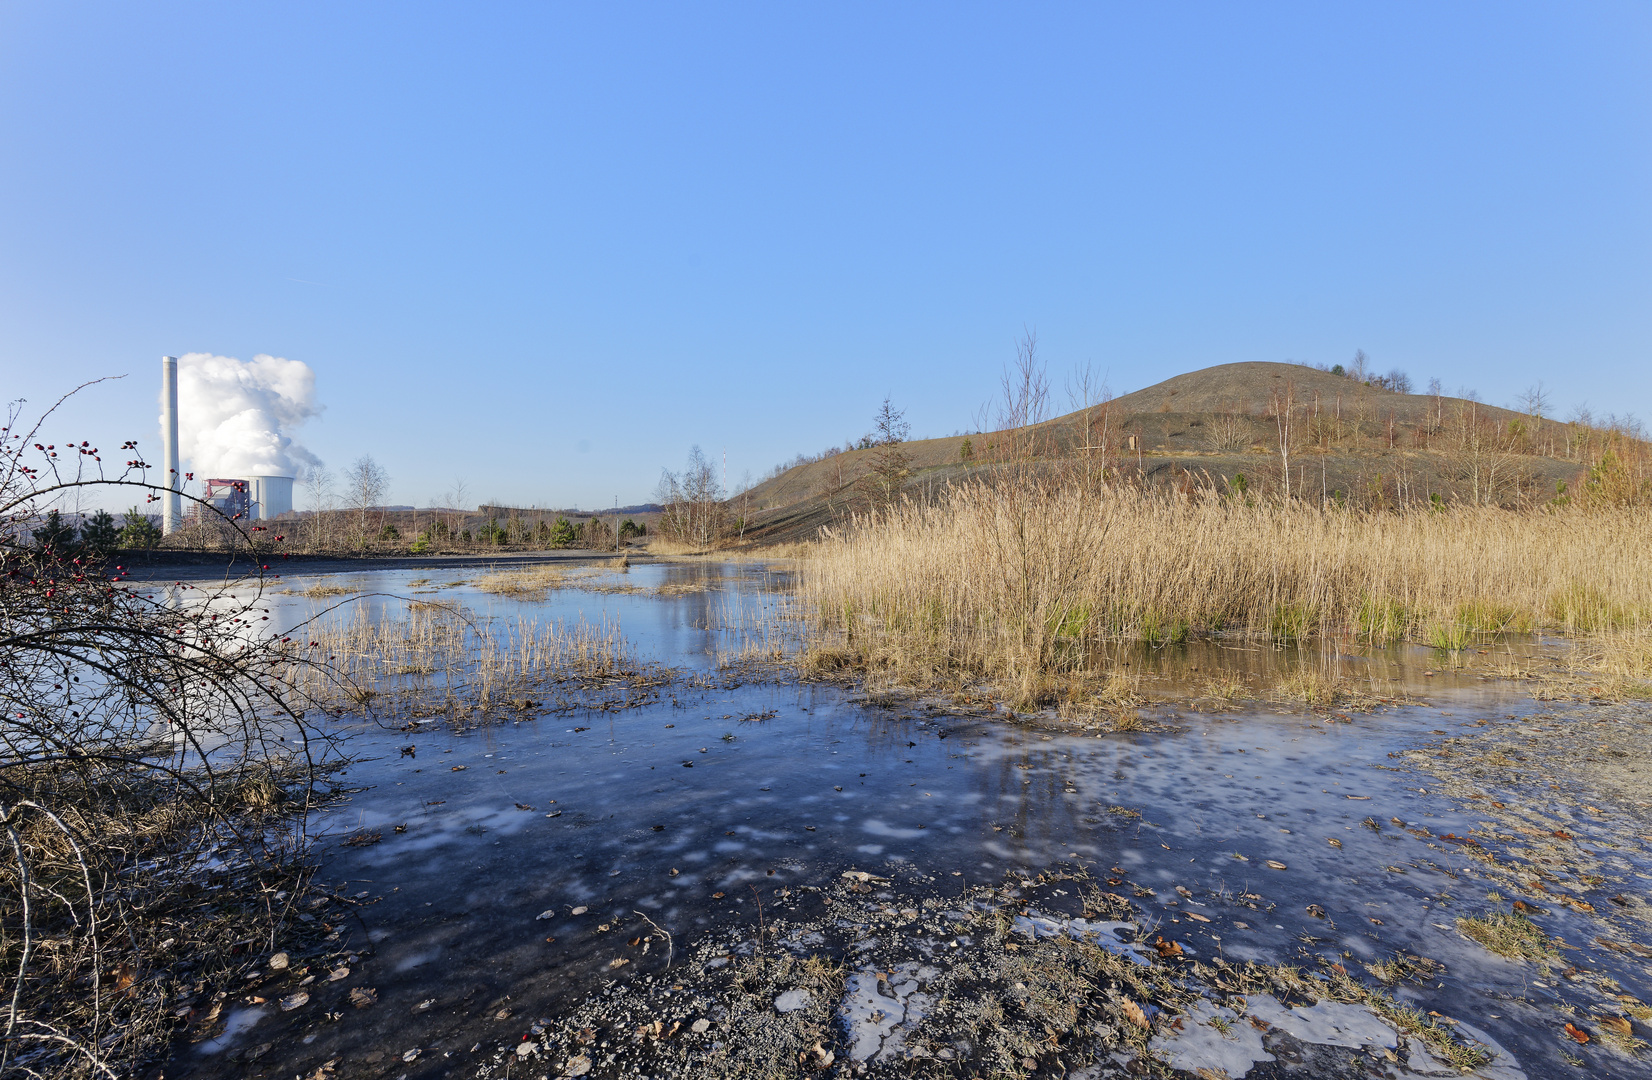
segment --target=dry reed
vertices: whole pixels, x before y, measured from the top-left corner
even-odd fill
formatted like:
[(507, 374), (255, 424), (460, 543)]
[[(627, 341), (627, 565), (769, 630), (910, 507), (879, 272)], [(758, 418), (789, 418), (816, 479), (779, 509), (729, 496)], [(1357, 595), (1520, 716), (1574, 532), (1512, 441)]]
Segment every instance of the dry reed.
[(489, 620), (444, 604), (415, 604), (402, 616), (371, 617), (358, 609), (345, 618), (310, 626), (305, 648), (329, 661), (326, 670), (295, 668), (295, 687), (320, 704), (347, 711), (371, 706), (374, 712), (394, 718), (445, 716), (459, 722), (500, 710), (562, 711), (575, 708), (630, 707), (652, 699), (655, 691), (672, 677), (669, 669), (639, 660), (616, 622), (542, 623), (527, 619)]
[[(526, 600), (545, 600), (551, 590), (568, 589), (607, 594), (639, 594), (648, 591), (639, 586), (601, 579), (606, 576), (602, 570), (591, 568), (570, 571), (554, 567), (540, 567), (495, 571), (478, 577), (472, 584), (481, 591)], [(620, 560), (610, 560), (606, 563), (611, 570), (624, 570)]]
[[(1652, 620), (1652, 514), (1643, 509), (1557, 512), (1464, 508), (1383, 513), (1231, 499), (1210, 491), (1162, 492), (1010, 477), (997, 484), (971, 483), (930, 504), (905, 503), (828, 533), (813, 557), (799, 563), (798, 588), (811, 620), (812, 653), (832, 666), (852, 663), (914, 686), (942, 685), (975, 678), (1008, 683), (1024, 703), (1047, 699), (1051, 679), (1085, 672), (1106, 641), (1167, 643), (1216, 632), (1287, 643), (1327, 635), (1378, 643), (1409, 639), (1452, 650), (1506, 631), (1554, 630), (1573, 634), (1636, 631)], [(1649, 655), (1644, 636), (1625, 637), (1612, 662), (1645, 672)]]
[(560, 567), (536, 567), (495, 571), (481, 575), (472, 582), (473, 586), (483, 592), (526, 599), (543, 599), (549, 590), (564, 588), (569, 584), (569, 575)]

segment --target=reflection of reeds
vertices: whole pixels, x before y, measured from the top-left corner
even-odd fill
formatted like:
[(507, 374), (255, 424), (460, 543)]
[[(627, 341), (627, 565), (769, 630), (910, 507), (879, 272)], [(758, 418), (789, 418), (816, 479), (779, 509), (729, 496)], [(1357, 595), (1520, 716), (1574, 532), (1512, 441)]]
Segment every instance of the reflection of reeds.
[(298, 688), (321, 704), (344, 708), (372, 706), (391, 715), (425, 716), (443, 713), (452, 715), (505, 708), (547, 710), (591, 705), (590, 691), (618, 692), (609, 704), (637, 704), (670, 677), (668, 670), (638, 660), (616, 622), (541, 623), (529, 620), (489, 621), (443, 604), (412, 604), (404, 616), (384, 615), (375, 619), (359, 611), (345, 619), (319, 624), (309, 631), (310, 650), (333, 659), (324, 675), (297, 670)]
[[(1286, 642), (1345, 634), (1376, 644), (1406, 638), (1453, 650), (1507, 630), (1586, 632), (1630, 629), (1652, 621), (1652, 514), (1630, 509), (1581, 514), (1473, 509), (1369, 513), (1274, 501), (1252, 504), (1212, 492), (1162, 493), (1078, 483), (1059, 485), (1009, 478), (1000, 483), (964, 485), (934, 504), (906, 504), (860, 519), (827, 537), (799, 567), (799, 590), (810, 614), (813, 652), (836, 665), (846, 659), (916, 686), (988, 678), (1035, 702), (1049, 678), (1067, 679), (1088, 670), (1099, 645), (1115, 640), (1170, 644), (1207, 632)], [(1327, 688), (1300, 687), (1316, 698)]]

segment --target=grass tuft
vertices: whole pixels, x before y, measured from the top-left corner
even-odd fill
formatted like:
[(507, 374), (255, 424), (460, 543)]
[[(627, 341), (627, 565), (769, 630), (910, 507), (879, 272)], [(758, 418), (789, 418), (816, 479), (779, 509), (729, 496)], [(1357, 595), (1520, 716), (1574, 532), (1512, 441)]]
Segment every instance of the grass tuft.
[(1560, 954), (1550, 938), (1526, 916), (1517, 912), (1494, 912), (1481, 916), (1464, 917), (1457, 920), (1457, 927), (1465, 935), (1493, 953), (1507, 958), (1546, 962), (1558, 961)]

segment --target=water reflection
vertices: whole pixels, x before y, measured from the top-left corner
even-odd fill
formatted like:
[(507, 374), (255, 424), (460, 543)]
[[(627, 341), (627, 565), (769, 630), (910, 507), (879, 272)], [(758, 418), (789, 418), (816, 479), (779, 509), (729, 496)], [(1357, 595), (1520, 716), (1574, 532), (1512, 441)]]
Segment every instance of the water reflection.
[[(617, 619), (647, 657), (712, 676), (674, 687), (674, 698), (622, 713), (544, 717), (461, 734), (431, 729), (410, 736), (357, 724), (350, 744), (361, 759), (344, 778), (359, 793), (323, 817), (333, 822), (320, 881), (381, 898), (357, 916), (382, 1004), (344, 1029), (320, 1029), (318, 1051), (468, 1039), (460, 1012), (413, 1014), (419, 1002), (483, 1002), (509, 995), (513, 1008), (546, 1016), (598, 985), (606, 940), (593, 926), (643, 911), (686, 943), (714, 927), (753, 922), (756, 891), (820, 882), (850, 868), (916, 867), (940, 882), (993, 880), (1062, 863), (1084, 865), (1109, 889), (1136, 901), (1192, 955), (1305, 963), (1309, 957), (1378, 958), (1401, 948), (1447, 963), (1439, 987), (1400, 991), (1427, 1007), (1492, 1010), (1499, 996), (1528, 992), (1522, 971), (1494, 962), (1455, 932), (1453, 900), (1485, 893), (1476, 861), (1431, 839), (1474, 829), (1474, 818), (1391, 755), (1437, 731), (1460, 732), (1478, 719), (1523, 711), (1529, 703), (1466, 679), (1442, 708), (1387, 709), (1343, 723), (1269, 706), (1213, 715), (1167, 711), (1164, 730), (1100, 736), (1039, 729), (904, 704), (877, 708), (831, 687), (715, 677), (716, 657), (737, 636), (779, 615), (784, 578), (757, 565), (641, 566), (528, 602), (395, 572), (345, 577), (375, 612), (435, 594), (492, 617)], [(1205, 642), (1118, 654), (1158, 678), (1188, 680), (1237, 672), (1263, 681), (1318, 657), (1297, 651)], [(1331, 662), (1374, 672), (1397, 687), (1440, 690), (1429, 649), (1348, 650), (1327, 645)], [(317, 602), (295, 593), (272, 600), (283, 625), (307, 617)], [(1516, 1052), (1536, 1037), (1508, 1020), (1482, 1024)], [(1644, 1000), (1647, 974), (1624, 963), (1610, 973)], [(338, 847), (335, 837), (363, 828), (383, 835), (372, 847)], [(1623, 872), (1645, 874), (1645, 867), (1625, 847)], [(617, 582), (639, 591), (599, 591)]]

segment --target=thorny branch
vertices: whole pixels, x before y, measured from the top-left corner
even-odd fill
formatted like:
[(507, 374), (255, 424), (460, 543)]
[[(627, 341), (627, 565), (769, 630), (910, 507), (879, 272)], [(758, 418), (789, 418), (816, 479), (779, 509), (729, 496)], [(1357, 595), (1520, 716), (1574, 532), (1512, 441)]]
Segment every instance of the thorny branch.
[[(142, 490), (151, 504), (169, 492), (178, 477), (155, 483), (133, 440), (120, 447), (129, 456), (118, 472), (105, 468), (102, 452), (88, 442), (46, 442), (44, 424), (56, 425), (67, 394), (27, 426), (15, 402), (0, 429), (0, 818), (13, 859), (0, 869), (0, 960), (9, 970), (10, 991), (0, 1049), (0, 1076), (122, 1075), (168, 1051), (176, 1024), (200, 1015), (193, 1037), (205, 1037), (220, 1011), (188, 1007), (234, 981), (265, 947), (273, 948), (306, 881), (307, 815), (323, 795), (315, 783), (343, 759), (309, 718), (325, 714), (299, 685), (328, 677), (315, 645), (273, 633), (262, 573), (209, 586), (136, 584), (125, 568), (54, 525), (67, 500), (102, 491)], [(258, 554), (258, 529), (191, 498), (249, 556)]]

